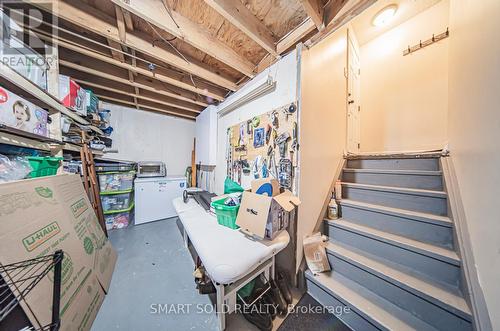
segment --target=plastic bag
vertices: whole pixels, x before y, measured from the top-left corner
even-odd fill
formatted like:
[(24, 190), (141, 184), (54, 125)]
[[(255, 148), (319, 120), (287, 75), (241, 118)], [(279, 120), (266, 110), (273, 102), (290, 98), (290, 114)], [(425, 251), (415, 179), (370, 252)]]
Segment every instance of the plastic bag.
[(327, 240), (327, 236), (322, 236), (319, 232), (310, 236), (305, 236), (303, 241), (304, 253), (307, 265), (313, 274), (317, 274), (322, 272), (331, 270), (325, 249), (325, 241)]
[(0, 182), (6, 182), (23, 179), (27, 177), (27, 176), (32, 170), (31, 166), (29, 165), (29, 161), (22, 157), (15, 157), (11, 159), (4, 155), (0, 155)]
[(224, 184), (224, 194), (228, 194), (233, 193), (243, 192), (244, 190), (241, 186), (227, 177), (226, 178)]

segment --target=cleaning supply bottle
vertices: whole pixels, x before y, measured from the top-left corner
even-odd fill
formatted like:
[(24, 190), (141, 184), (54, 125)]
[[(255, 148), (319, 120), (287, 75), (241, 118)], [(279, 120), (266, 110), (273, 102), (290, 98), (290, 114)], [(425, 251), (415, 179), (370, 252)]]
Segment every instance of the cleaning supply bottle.
[(332, 192), (332, 196), (330, 201), (328, 205), (328, 209), (327, 216), (328, 219), (333, 220), (338, 219), (338, 207), (337, 203), (335, 199), (335, 192)]
[(337, 200), (341, 200), (342, 198), (342, 188), (341, 181), (339, 180), (337, 180), (335, 184), (335, 195)]

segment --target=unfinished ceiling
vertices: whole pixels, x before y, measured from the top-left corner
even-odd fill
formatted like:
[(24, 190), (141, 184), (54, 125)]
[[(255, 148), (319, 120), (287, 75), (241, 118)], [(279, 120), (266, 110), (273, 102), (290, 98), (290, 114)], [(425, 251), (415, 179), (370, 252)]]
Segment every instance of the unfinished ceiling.
[(294, 48), (299, 41), (323, 35), (375, 1), (370, 0), (148, 0), (54, 0), (52, 7), (44, 3), (35, 5), (53, 13), (60, 19), (56, 25), (45, 24), (31, 30), (49, 44), (57, 45), (59, 50), (60, 72), (71, 76), (83, 86), (94, 91), (102, 100), (185, 118), (193, 119), (209, 104), (221, 102), (229, 93), (237, 90), (246, 82), (282, 55)]

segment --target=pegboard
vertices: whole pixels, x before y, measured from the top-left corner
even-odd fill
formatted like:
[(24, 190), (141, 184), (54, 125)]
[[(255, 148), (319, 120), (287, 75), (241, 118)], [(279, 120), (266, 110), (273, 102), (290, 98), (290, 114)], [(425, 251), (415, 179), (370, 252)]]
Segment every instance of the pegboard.
[[(295, 192), (295, 171), (297, 164), (298, 140), (298, 129), (293, 130), (297, 125), (297, 114), (295, 102), (275, 109), (228, 128), (226, 146), (227, 176), (240, 184), (249, 182), (255, 179), (269, 177), (275, 178), (280, 182), (281, 186)], [(276, 138), (289, 134), (289, 139), (284, 143), (285, 147), (284, 158), (280, 153), (280, 149)], [(281, 159), (289, 160), (284, 162), (290, 171), (280, 171), (280, 163)], [(287, 175), (282, 173), (289, 173), (290, 177), (287, 181)], [(263, 143), (258, 135), (263, 135)], [(272, 157), (274, 157), (275, 168), (272, 163)]]

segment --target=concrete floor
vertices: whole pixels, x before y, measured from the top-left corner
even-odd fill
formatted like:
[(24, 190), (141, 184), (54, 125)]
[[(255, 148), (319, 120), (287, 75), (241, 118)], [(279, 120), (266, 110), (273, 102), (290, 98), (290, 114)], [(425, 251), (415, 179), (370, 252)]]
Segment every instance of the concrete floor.
[[(118, 254), (118, 258), (109, 291), (93, 325), (92, 331), (127, 330), (218, 330), (218, 323), (213, 304), (215, 296), (201, 295), (197, 291), (192, 273), (194, 265), (191, 255), (185, 247), (177, 225), (177, 218), (173, 218), (109, 232), (109, 238)], [(230, 314), (226, 320), (226, 331), (259, 331), (256, 327), (245, 320), (241, 314)], [(284, 319), (277, 317), (273, 324), (273, 330), (277, 330)], [(169, 311), (158, 313), (158, 304), (168, 305)], [(294, 305), (299, 301), (300, 293), (294, 291)], [(200, 307), (206, 310), (199, 313)]]
[[(213, 306), (208, 296), (198, 294), (192, 275), (194, 265), (188, 250), (184, 247), (182, 238), (176, 225), (176, 218), (135, 226), (125, 229), (109, 231), (109, 237), (118, 254), (118, 258), (110, 289), (93, 325), (92, 331), (127, 330), (218, 330), (217, 320), (214, 312), (198, 313), (197, 307)], [(192, 304), (189, 308), (184, 305), (184, 314), (180, 307), (169, 306), (169, 313), (152, 313), (159, 304)]]

